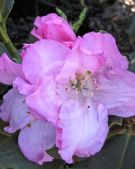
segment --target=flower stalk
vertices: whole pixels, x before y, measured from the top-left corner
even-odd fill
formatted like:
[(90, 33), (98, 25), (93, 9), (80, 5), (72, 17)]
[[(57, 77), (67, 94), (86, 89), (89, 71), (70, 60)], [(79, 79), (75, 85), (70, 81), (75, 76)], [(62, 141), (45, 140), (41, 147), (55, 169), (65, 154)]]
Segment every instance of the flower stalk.
[(6, 25), (6, 23), (5, 22), (1, 22), (0, 25), (0, 39), (4, 44), (10, 54), (12, 60), (16, 62), (19, 62), (20, 61), (20, 57), (17, 50), (13, 44), (7, 32)]

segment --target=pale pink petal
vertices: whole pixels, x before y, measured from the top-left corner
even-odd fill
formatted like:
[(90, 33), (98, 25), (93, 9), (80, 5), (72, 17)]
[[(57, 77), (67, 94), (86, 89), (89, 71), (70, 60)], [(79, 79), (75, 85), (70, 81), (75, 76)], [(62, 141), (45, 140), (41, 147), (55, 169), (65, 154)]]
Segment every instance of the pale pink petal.
[(14, 63), (7, 55), (8, 54), (3, 54), (0, 58), (0, 82), (1, 82), (5, 84), (11, 85), (13, 82), (13, 81), (17, 76), (24, 77), (23, 73), (22, 72), (22, 68), (21, 64)]
[(74, 42), (68, 41), (62, 43), (65, 44), (68, 48), (72, 48), (74, 44)]
[(103, 53), (103, 56), (106, 58), (107, 66), (114, 68), (118, 68), (127, 69), (128, 67), (128, 62), (125, 56), (122, 55), (118, 49), (116, 44), (115, 40), (111, 34), (107, 33), (100, 33), (92, 32), (84, 35), (81, 42), (81, 50), (86, 53)]
[(29, 160), (34, 162), (40, 164), (40, 165), (47, 161), (51, 161), (54, 159), (45, 151), (53, 147), (55, 143), (55, 128), (49, 123), (45, 121), (37, 120), (35, 120), (26, 127), (20, 131), (19, 140), (19, 145), (23, 153)]
[[(35, 93), (35, 91), (37, 88), (36, 89), (37, 86), (36, 85), (32, 85), (24, 80), (20, 78), (16, 78), (13, 83), (13, 87), (16, 87), (18, 89), (19, 93), (25, 95), (26, 97), (32, 94), (33, 93)], [(43, 120), (46, 118), (31, 108), (29, 108), (31, 114), (35, 119), (39, 119)], [(38, 86), (38, 83), (37, 84)]]
[(123, 117), (127, 117), (135, 115), (135, 74), (126, 70), (117, 70), (113, 71), (113, 70), (109, 72), (106, 72), (106, 75), (99, 75), (98, 80), (97, 89), (95, 90), (94, 99), (95, 100), (101, 101), (107, 108), (110, 115), (114, 115)]
[(22, 60), (24, 56), (25, 58), (26, 53), (26, 49), (31, 46), (33, 45), (33, 43), (29, 44), (25, 43), (23, 44), (23, 48), (21, 52), (20, 51), (20, 55), (22, 58)]
[(37, 27), (33, 29), (31, 33), (39, 39), (50, 39), (55, 40), (60, 42), (69, 41), (74, 41), (76, 37), (74, 32), (73, 31), (71, 27), (65, 19), (53, 13), (46, 16), (40, 17), (38, 16), (33, 24)]
[(67, 55), (70, 50), (64, 45), (58, 42), (57, 42), (50, 40), (42, 40), (35, 43), (30, 47), (27, 48), (25, 56), (23, 60), (23, 70), (26, 78), (32, 83), (41, 75), (41, 76), (50, 72), (53, 73), (57, 73), (65, 60), (67, 57)]
[(19, 94), (17, 90), (16, 89), (11, 89), (4, 97), (3, 99), (3, 103), (1, 107), (0, 114), (0, 118), (5, 121), (9, 122), (9, 126), (4, 128), (5, 131), (10, 133), (14, 133), (15, 132), (19, 129), (23, 128), (24, 127), (32, 120), (32, 116), (29, 113), (29, 111), (24, 101), (24, 96)]
[(69, 57), (66, 60), (64, 65), (61, 70), (60, 74), (58, 76), (62, 78), (68, 78), (72, 76), (75, 72), (84, 73), (87, 71), (89, 71), (93, 74), (99, 71), (105, 64), (105, 59), (103, 55), (103, 53), (99, 53), (91, 54), (93, 53), (87, 54), (86, 54), (80, 50), (80, 43), (81, 39), (79, 38), (78, 38), (74, 45), (74, 47), (70, 53)]
[(34, 89), (33, 85), (31, 85), (31, 84), (27, 82), (23, 79), (19, 77), (18, 77), (14, 80), (13, 84), (13, 87), (16, 87), (18, 89), (19, 93), (24, 95), (28, 95), (32, 93)]
[(89, 102), (86, 102), (86, 105), (80, 105), (79, 102), (71, 100), (66, 103), (63, 106), (60, 112), (58, 124), (59, 128), (57, 131), (56, 136), (57, 141), (56, 145), (57, 145), (59, 149), (59, 153), (64, 160), (68, 163), (72, 163), (73, 161), (72, 157), (75, 155), (79, 157), (87, 157), (95, 154), (100, 151), (104, 144), (108, 131), (108, 121), (107, 112), (103, 105), (101, 104), (93, 104)]
[(47, 77), (46, 75), (46, 78), (41, 81), (36, 91), (32, 94), (27, 97), (26, 98), (26, 102), (29, 107), (35, 111), (40, 115), (44, 117), (49, 121), (56, 123), (58, 116), (57, 118), (58, 108), (56, 94), (56, 86), (52, 77), (51, 76)]
[(45, 120), (46, 122), (46, 118), (41, 114), (40, 114), (31, 108), (29, 106), (29, 108), (31, 115), (35, 118), (33, 119), (41, 120)]
[(24, 55), (25, 57), (26, 52), (27, 51), (23, 49), (20, 53), (20, 55), (22, 58), (23, 60)]

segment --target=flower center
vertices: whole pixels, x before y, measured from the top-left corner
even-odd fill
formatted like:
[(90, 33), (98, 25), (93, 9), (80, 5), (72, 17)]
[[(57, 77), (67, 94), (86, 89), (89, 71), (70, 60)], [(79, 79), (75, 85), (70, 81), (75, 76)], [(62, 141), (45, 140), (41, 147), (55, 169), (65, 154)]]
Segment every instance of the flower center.
[(76, 73), (75, 76), (74, 80), (70, 80), (68, 87), (66, 87), (66, 92), (68, 92), (72, 93), (73, 98), (74, 97), (77, 96), (78, 98), (78, 96), (82, 98), (89, 98), (93, 97), (95, 85), (96, 82), (92, 79), (92, 76), (90, 71), (88, 71), (84, 74)]
[(91, 72), (87, 71), (84, 75), (79, 73), (74, 74), (76, 75), (75, 79), (70, 81), (71, 85), (71, 86), (73, 89), (77, 89), (79, 91), (83, 90), (81, 89), (86, 89), (87, 91), (88, 87), (88, 81), (91, 81), (90, 76), (91, 76)]
[(70, 79), (67, 83), (67, 79), (66, 82), (63, 82), (57, 85), (57, 93), (61, 99), (61, 100), (65, 101), (69, 99), (78, 100), (80, 100), (82, 103), (82, 100), (90, 99), (91, 100), (92, 96), (93, 98), (95, 87), (96, 81), (94, 80), (93, 79), (92, 75), (90, 71), (87, 71), (87, 72), (83, 74), (81, 73), (76, 73), (74, 77), (75, 78), (70, 78)]

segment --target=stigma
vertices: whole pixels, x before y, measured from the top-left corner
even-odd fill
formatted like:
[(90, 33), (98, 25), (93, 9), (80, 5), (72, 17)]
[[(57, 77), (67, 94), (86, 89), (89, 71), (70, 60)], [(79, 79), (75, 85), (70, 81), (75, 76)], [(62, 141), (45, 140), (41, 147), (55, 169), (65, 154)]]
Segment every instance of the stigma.
[(66, 92), (71, 92), (72, 94), (72, 96), (80, 97), (85, 98), (92, 98), (94, 94), (95, 84), (96, 84), (96, 80), (93, 80), (92, 73), (90, 71), (86, 71), (84, 74), (80, 73), (76, 72), (78, 73), (75, 73), (75, 75), (74, 79), (70, 80), (69, 83), (68, 87), (66, 87)]

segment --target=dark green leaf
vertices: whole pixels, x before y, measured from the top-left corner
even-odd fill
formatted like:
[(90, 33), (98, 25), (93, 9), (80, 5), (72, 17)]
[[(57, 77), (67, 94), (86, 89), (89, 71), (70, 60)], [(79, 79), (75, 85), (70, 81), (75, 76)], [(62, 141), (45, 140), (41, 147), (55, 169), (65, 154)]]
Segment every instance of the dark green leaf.
[(112, 127), (116, 125), (122, 126), (122, 121), (123, 121), (122, 117), (112, 116), (110, 116), (109, 119), (109, 126)]
[(9, 15), (12, 9), (14, 2), (14, 0), (0, 0), (0, 21), (3, 20), (1, 21), (5, 21)]
[(49, 154), (55, 158), (56, 159), (61, 159), (60, 155), (58, 153), (58, 149), (55, 147), (54, 147), (47, 151), (48, 153)]
[(111, 139), (113, 137), (117, 135), (125, 134), (127, 132), (127, 128), (124, 126), (121, 127), (117, 125), (115, 126), (114, 126), (111, 128), (110, 129), (107, 139)]
[(135, 51), (133, 52), (129, 55), (129, 70), (133, 72), (135, 72)]
[(110, 131), (108, 135), (108, 139), (110, 139), (110, 138), (115, 136), (116, 135), (125, 133), (127, 130), (125, 127), (122, 127), (123, 122), (123, 118), (121, 117), (113, 116), (109, 116), (109, 125)]
[(96, 155), (82, 162), (80, 162), (74, 165), (71, 169), (135, 169), (135, 136), (131, 135), (130, 133), (126, 133), (126, 134), (116, 136), (106, 142), (106, 143), (102, 150)]
[(14, 0), (0, 0), (0, 41), (2, 41), (11, 55), (12, 56), (11, 59), (16, 62), (20, 62), (21, 59), (19, 54), (18, 53), (17, 49), (16, 49), (8, 35), (6, 28), (6, 22), (7, 18), (10, 13), (14, 3)]
[(56, 7), (56, 12), (66, 20), (68, 20), (66, 15), (60, 8)]
[(72, 24), (74, 25), (72, 25), (75, 32), (78, 32), (79, 29), (82, 25), (86, 17), (88, 11), (88, 7), (84, 7), (81, 12), (79, 16), (77, 21)]
[(7, 138), (11, 137), (11, 135), (4, 132), (3, 129), (6, 125), (6, 123), (0, 120), (0, 143)]
[(0, 143), (0, 169), (7, 169), (11, 168), (16, 169), (62, 169), (62, 166), (64, 166), (64, 162), (63, 162), (59, 160), (54, 160), (54, 161), (50, 163), (46, 163), (46, 164), (41, 166), (36, 164), (29, 161), (24, 157), (20, 151), (18, 145), (17, 147), (17, 142), (15, 141), (13, 137), (6, 139)]
[(0, 104), (2, 101), (3, 95), (8, 92), (8, 91), (10, 88), (11, 87), (4, 84), (0, 83)]
[(3, 43), (0, 42), (0, 56), (4, 53), (5, 53), (9, 54), (6, 48)]
[(28, 40), (27, 38), (26, 43), (29, 43), (27, 44), (33, 43), (37, 41), (37, 38), (30, 34), (28, 37)]
[(135, 15), (133, 15), (132, 21), (128, 31), (130, 42), (134, 44), (135, 42)]

